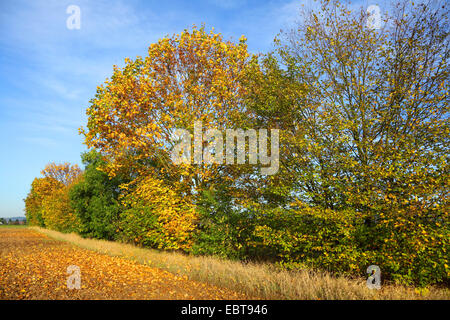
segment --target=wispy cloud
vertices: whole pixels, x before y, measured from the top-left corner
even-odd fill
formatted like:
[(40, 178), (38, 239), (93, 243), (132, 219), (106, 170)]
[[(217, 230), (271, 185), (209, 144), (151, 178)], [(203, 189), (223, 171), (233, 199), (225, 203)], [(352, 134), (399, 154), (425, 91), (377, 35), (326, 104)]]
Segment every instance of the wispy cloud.
[(209, 0), (208, 2), (213, 4), (221, 8), (228, 9), (234, 9), (245, 6), (247, 2), (248, 1), (242, 0)]
[(58, 141), (57, 143), (56, 139), (44, 137), (22, 137), (18, 140), (25, 142), (26, 145), (29, 144), (35, 145), (36, 146), (48, 148), (53, 148), (58, 146)]

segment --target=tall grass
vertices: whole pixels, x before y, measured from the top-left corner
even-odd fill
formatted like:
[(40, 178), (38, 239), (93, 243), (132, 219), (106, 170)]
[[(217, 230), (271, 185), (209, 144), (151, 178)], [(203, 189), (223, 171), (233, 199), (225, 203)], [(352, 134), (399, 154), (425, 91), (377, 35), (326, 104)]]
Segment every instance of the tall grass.
[(245, 263), (204, 256), (192, 256), (174, 252), (168, 252), (136, 247), (132, 245), (102, 240), (86, 239), (76, 234), (66, 234), (36, 227), (30, 228), (55, 239), (69, 242), (77, 246), (95, 251), (104, 254), (131, 259), (143, 264), (163, 269), (179, 275), (183, 275), (193, 280), (205, 282), (210, 284), (240, 292), (256, 299), (319, 299), (323, 300), (334, 299), (450, 299), (450, 289), (433, 287), (421, 290), (392, 284), (384, 284), (380, 290), (371, 290), (366, 287), (366, 279), (352, 279), (345, 277), (336, 277), (322, 271), (307, 270), (293, 271), (282, 270), (270, 264)]

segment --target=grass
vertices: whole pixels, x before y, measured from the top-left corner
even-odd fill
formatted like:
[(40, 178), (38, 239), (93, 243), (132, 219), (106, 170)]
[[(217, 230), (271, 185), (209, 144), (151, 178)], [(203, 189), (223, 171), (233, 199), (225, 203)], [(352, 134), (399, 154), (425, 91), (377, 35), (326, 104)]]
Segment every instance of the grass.
[(345, 299), (437, 299), (450, 299), (450, 290), (446, 288), (430, 287), (423, 290), (391, 284), (383, 284), (381, 290), (371, 290), (366, 287), (366, 278), (352, 279), (345, 277), (336, 277), (322, 271), (307, 270), (293, 271), (281, 270), (270, 264), (244, 263), (237, 261), (225, 260), (214, 257), (198, 256), (191, 256), (173, 252), (168, 252), (136, 247), (132, 245), (102, 240), (88, 239), (83, 238), (76, 234), (67, 234), (31, 226), (32, 229), (45, 234), (54, 239), (66, 241), (78, 246), (112, 256), (119, 256), (127, 259), (131, 259), (143, 264), (166, 270), (178, 275), (186, 276), (192, 280), (200, 281), (239, 292), (258, 299), (312, 299), (316, 300)]
[(0, 228), (24, 228), (28, 226), (24, 225), (10, 225), (2, 224), (4, 225), (0, 225)]

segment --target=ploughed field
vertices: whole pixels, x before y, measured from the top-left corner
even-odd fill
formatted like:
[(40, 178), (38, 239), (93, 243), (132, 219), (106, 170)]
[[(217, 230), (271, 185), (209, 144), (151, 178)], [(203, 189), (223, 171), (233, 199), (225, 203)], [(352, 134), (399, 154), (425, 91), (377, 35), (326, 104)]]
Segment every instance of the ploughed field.
[[(0, 299), (150, 299), (247, 299), (244, 295), (225, 289), (187, 279), (157, 268), (150, 267), (127, 259), (105, 255), (74, 246), (66, 242), (55, 240), (28, 228), (10, 228), (0, 227)], [(79, 267), (80, 273), (80, 289), (69, 289), (67, 282), (77, 285), (73, 280), (76, 273), (68, 273), (67, 268), (72, 265)]]

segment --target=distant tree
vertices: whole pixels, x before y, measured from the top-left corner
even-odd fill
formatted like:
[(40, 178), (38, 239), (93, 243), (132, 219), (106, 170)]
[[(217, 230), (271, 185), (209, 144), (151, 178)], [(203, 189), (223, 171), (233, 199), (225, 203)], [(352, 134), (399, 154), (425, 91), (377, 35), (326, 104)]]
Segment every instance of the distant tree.
[(68, 163), (60, 164), (50, 163), (41, 172), (44, 177), (33, 179), (32, 188), (25, 201), (25, 205), (26, 217), (31, 225), (36, 225), (43, 226), (60, 231), (73, 231), (76, 229), (77, 219), (70, 206), (68, 198), (68, 192), (71, 187), (80, 177), (82, 172), (76, 164), (72, 166)]
[(76, 164), (72, 165), (68, 163), (58, 164), (52, 163), (48, 163), (41, 173), (44, 177), (53, 179), (61, 183), (66, 186), (74, 182), (78, 178), (81, 173), (81, 169)]

